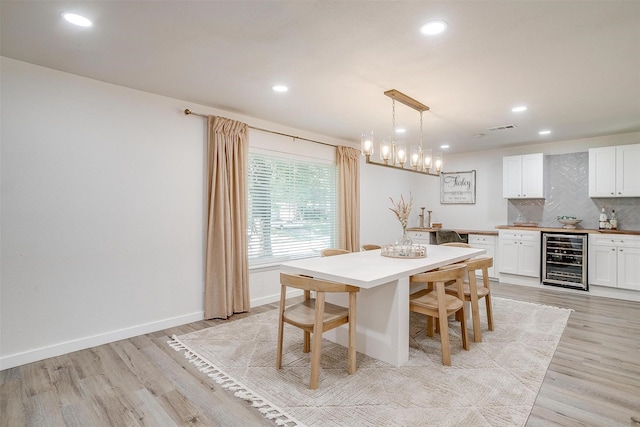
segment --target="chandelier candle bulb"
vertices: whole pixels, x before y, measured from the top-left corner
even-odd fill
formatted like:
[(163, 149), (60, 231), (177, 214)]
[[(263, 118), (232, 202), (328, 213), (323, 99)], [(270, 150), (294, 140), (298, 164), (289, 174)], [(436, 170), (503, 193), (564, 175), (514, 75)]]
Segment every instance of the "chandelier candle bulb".
[(434, 163), (436, 171), (436, 173), (440, 173), (442, 169), (442, 157), (439, 153), (434, 156)]
[(417, 170), (422, 167), (421, 166), (421, 152), (420, 148), (416, 146), (412, 146), (411, 148), (410, 161), (410, 165), (415, 169), (413, 170)]
[(373, 153), (373, 132), (363, 132), (361, 138), (361, 151), (363, 155), (367, 156), (371, 156)]
[(400, 141), (396, 143), (396, 162), (402, 167), (403, 167), (407, 160), (406, 146), (404, 142)]
[(380, 142), (380, 159), (385, 163), (383, 164), (387, 165), (391, 155), (391, 149), (388, 141), (384, 139)]
[(432, 161), (432, 150), (430, 149), (425, 149), (423, 156), (423, 163), (425, 171), (429, 171), (431, 169)]
[(398, 150), (398, 163), (402, 166), (404, 166), (406, 159), (405, 151), (403, 149), (399, 149), (401, 150)]

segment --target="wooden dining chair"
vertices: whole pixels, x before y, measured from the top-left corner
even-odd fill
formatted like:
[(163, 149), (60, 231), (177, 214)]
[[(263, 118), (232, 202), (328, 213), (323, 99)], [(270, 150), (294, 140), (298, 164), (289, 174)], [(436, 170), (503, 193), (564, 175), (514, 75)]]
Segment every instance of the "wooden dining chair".
[(340, 255), (349, 253), (352, 252), (347, 250), (341, 249), (333, 248), (329, 248), (321, 251), (321, 256), (325, 257), (330, 256)]
[[(442, 363), (447, 366), (451, 366), (451, 355), (448, 322), (448, 317), (460, 311), (460, 315), (455, 318), (460, 322), (463, 347), (465, 351), (469, 349), (466, 327), (466, 320), (464, 304), (463, 279), (467, 272), (466, 264), (455, 264), (441, 269), (417, 274), (410, 277), (411, 283), (427, 283), (427, 289), (423, 290), (411, 295), (409, 307), (411, 311), (427, 315), (427, 336), (434, 337), (434, 319), (438, 319), (441, 341)], [(454, 281), (458, 291), (456, 296), (445, 293), (445, 282)]]
[[(493, 266), (493, 258), (485, 256), (471, 259), (465, 261), (468, 278), (463, 287), (464, 296), (464, 300), (470, 302), (474, 335), (474, 342), (482, 342), (479, 309), (479, 300), (483, 298), (485, 299), (488, 328), (491, 332), (494, 330), (489, 276), (488, 269)], [(451, 283), (445, 287), (445, 292), (451, 295), (458, 296), (458, 290), (456, 284)], [(478, 270), (482, 270), (482, 285), (477, 285), (476, 274)]]
[(380, 245), (372, 244), (365, 244), (363, 245), (362, 246), (363, 250), (367, 251), (372, 250), (382, 249)]
[[(281, 370), (282, 362), (284, 322), (304, 330), (303, 353), (310, 353), (311, 369), (309, 389), (318, 389), (319, 379), (322, 333), (348, 323), (349, 327), (348, 336), (347, 362), (349, 375), (356, 372), (356, 295), (360, 288), (349, 285), (317, 279), (312, 277), (280, 273), (281, 291), (279, 315), (276, 368)], [(348, 308), (325, 302), (325, 293), (347, 292), (349, 296)], [(304, 301), (286, 307), (286, 297), (287, 287), (304, 290)], [(315, 292), (315, 299), (311, 298), (311, 291)], [(313, 342), (310, 341), (313, 334)]]

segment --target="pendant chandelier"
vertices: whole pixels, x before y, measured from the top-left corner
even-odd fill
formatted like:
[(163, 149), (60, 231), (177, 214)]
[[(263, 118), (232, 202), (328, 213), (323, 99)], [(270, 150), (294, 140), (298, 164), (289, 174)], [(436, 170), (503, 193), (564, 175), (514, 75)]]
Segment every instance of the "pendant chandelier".
[[(373, 132), (363, 132), (361, 136), (361, 152), (365, 156), (367, 164), (389, 167), (435, 176), (439, 176), (442, 169), (442, 155), (438, 153), (433, 153), (432, 149), (423, 147), (423, 112), (428, 111), (429, 107), (394, 89), (383, 93), (392, 99), (392, 136), (388, 138), (382, 138), (379, 143), (380, 150), (379, 155), (380, 161), (376, 161), (372, 158), (374, 153), (374, 137)], [(420, 113), (420, 138), (419, 145), (412, 145), (408, 152), (405, 141), (395, 141), (395, 105), (396, 101), (415, 109)]]

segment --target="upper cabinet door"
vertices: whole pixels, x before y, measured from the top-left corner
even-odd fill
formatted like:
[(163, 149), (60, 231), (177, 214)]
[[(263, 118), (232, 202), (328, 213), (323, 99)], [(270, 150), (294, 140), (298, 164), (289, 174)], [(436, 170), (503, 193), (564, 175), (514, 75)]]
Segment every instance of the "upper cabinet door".
[(640, 197), (640, 170), (638, 166), (640, 163), (640, 144), (633, 144), (633, 145), (593, 148), (589, 150), (589, 197)]
[(544, 158), (542, 153), (503, 157), (503, 197), (511, 199), (520, 198), (544, 198)]
[(544, 164), (544, 158), (542, 153), (537, 154), (523, 155), (522, 158), (522, 198), (544, 198), (544, 178), (543, 174)]
[(629, 145), (616, 147), (616, 196), (621, 197), (640, 197), (640, 144)]
[(522, 193), (522, 156), (511, 156), (503, 158), (503, 198), (520, 198)]
[(616, 185), (615, 186), (616, 176), (616, 152), (615, 147), (603, 147), (599, 148), (594, 148), (589, 150), (589, 197), (615, 197)]

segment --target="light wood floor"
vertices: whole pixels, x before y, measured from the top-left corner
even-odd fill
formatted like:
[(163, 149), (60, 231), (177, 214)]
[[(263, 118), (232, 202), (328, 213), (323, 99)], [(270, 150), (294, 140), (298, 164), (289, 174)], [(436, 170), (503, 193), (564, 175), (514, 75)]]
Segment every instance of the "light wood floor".
[[(178, 335), (216, 325), (222, 321), (199, 321), (191, 324), (88, 349), (6, 370), (0, 372), (0, 426), (184, 426), (249, 426), (274, 425), (246, 403), (211, 382), (165, 343), (171, 334)], [(527, 426), (640, 426), (631, 421), (631, 417), (640, 417), (640, 303), (592, 297), (559, 291), (492, 283), (493, 295), (574, 309), (550, 366), (528, 422)], [(275, 303), (254, 309), (251, 314), (237, 315), (236, 319), (275, 308)]]

